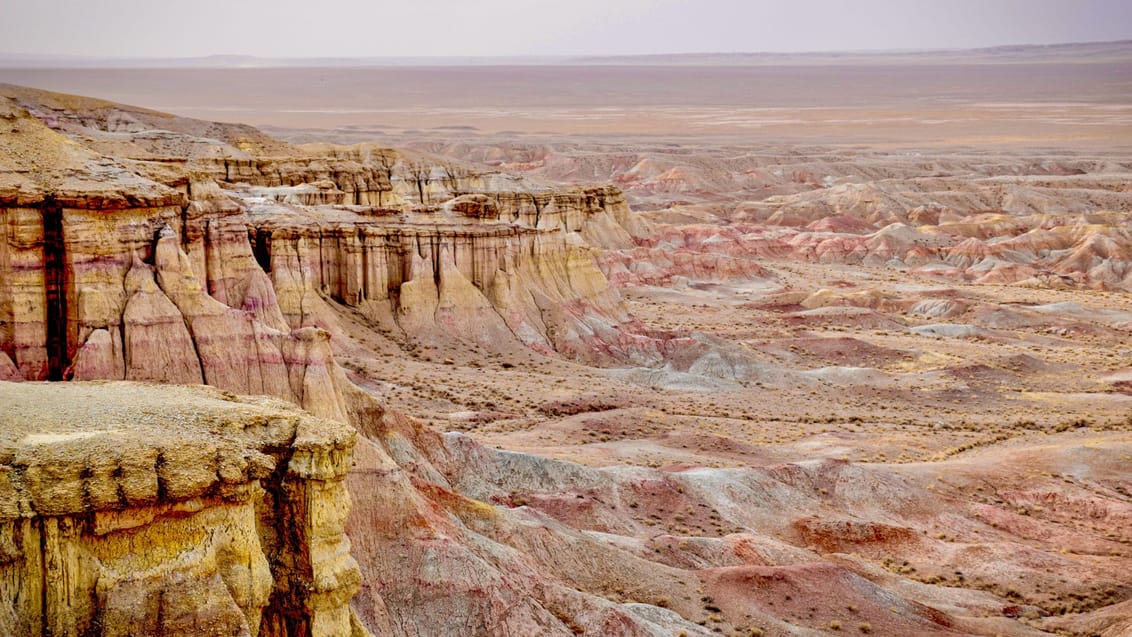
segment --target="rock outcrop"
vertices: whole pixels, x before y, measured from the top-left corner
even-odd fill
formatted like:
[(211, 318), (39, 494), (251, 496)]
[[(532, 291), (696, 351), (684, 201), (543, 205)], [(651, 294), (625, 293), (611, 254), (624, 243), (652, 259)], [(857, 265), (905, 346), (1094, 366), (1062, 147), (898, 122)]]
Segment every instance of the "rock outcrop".
[(335, 636), (366, 635), (348, 605), (362, 581), (343, 530), (350, 505), (345, 483), (356, 431), (344, 423), (316, 418), (282, 402), (268, 399), (238, 399), (223, 391), (114, 382), (102, 384), (0, 383), (0, 529), (0, 633), (11, 635), (65, 637), (147, 635), (286, 635)]
[(596, 344), (632, 321), (621, 307), (619, 295), (598, 268), (594, 249), (573, 232), (547, 231), (499, 221), (465, 224), (439, 213), (426, 220), (397, 217), (368, 218), (349, 211), (316, 218), (301, 210), (273, 207), (256, 212), (255, 252), (267, 255), (267, 267), (283, 316), (291, 327), (312, 323), (327, 313), (324, 298), (359, 310), (377, 322), (394, 322), (409, 336), (421, 338), (455, 335), (489, 349), (499, 349), (515, 342), (545, 353), (562, 352), (586, 360)]
[[(210, 384), (242, 394), (267, 394), (290, 400), (326, 417), (341, 417), (342, 406), (335, 403), (329, 345), (316, 329), (336, 329), (329, 302), (357, 308), (377, 322), (390, 322), (415, 339), (440, 334), (495, 348), (511, 343), (597, 362), (621, 362), (642, 357), (618, 294), (598, 268), (594, 247), (628, 247), (641, 228), (618, 191), (610, 186), (554, 189), (496, 173), (479, 173), (449, 162), (367, 146), (348, 148), (292, 147), (252, 131), (130, 110), (111, 117), (107, 103), (8, 87), (2, 114), (13, 132), (3, 136), (6, 152), (0, 170), (0, 268), (13, 274), (0, 281), (0, 348), (25, 379), (121, 379)], [(211, 147), (192, 133), (218, 135)], [(125, 133), (109, 125), (131, 120)]]

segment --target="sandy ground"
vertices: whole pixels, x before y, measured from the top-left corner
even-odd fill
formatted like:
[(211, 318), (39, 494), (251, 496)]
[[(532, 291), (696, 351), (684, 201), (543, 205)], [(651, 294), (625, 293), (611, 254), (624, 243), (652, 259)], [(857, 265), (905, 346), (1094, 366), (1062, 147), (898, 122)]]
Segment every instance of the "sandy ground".
[(104, 98), (199, 118), (274, 127), (332, 129), (371, 138), (412, 131), (417, 135), (456, 130), (466, 137), (507, 132), (535, 135), (662, 136), (688, 140), (831, 143), (936, 147), (961, 145), (1126, 147), (1132, 143), (1132, 107), (1127, 100), (1132, 66), (1124, 63), (1070, 64), (1043, 64), (702, 67), (468, 67), (278, 69), (0, 69), (0, 81)]

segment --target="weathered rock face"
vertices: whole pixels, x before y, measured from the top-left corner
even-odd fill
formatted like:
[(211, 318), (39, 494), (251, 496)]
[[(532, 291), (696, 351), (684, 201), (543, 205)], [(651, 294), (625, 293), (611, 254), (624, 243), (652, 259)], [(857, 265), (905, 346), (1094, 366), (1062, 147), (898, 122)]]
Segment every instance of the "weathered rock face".
[(594, 250), (572, 232), (542, 230), (498, 222), (467, 225), (443, 216), (407, 223), (404, 218), (364, 218), (342, 210), (332, 218), (317, 219), (293, 210), (276, 209), (256, 215), (255, 252), (269, 255), (270, 276), (281, 310), (289, 325), (319, 324), (323, 295), (339, 303), (358, 308), (376, 320), (391, 319), (410, 336), (428, 337), (439, 332), (453, 334), (493, 350), (515, 342), (546, 353), (559, 352), (585, 359), (631, 319), (621, 307), (619, 295), (597, 267)]
[[(183, 226), (179, 209), (62, 210), (58, 229), (50, 230), (52, 211), (35, 209), (23, 213), (0, 209), (0, 221), (10, 239), (0, 259), (0, 266), (14, 275), (1, 281), (5, 352), (26, 379), (123, 379), (212, 385), (243, 394), (266, 394), (289, 400), (325, 417), (343, 416), (334, 386), (336, 380), (327, 334), (313, 327), (291, 330), (283, 319), (270, 284), (252, 258), (242, 226), (231, 233), (243, 244), (227, 242), (221, 230), (211, 231), (216, 243), (186, 246), (190, 252), (203, 253), (206, 260), (216, 251), (238, 254), (213, 257), (223, 263), (208, 280), (216, 296), (207, 293), (178, 237)], [(61, 231), (62, 241), (49, 240), (48, 235)], [(249, 271), (239, 271), (241, 255)], [(21, 223), (21, 219), (38, 219), (39, 223)]]
[[(371, 147), (301, 149), (220, 126), (219, 156), (179, 129), (196, 130), (179, 118), (155, 141), (150, 126), (168, 122), (146, 111), (136, 117), (129, 140), (106, 127), (124, 118), (77, 113), (65, 97), (9, 87), (4, 114), (17, 132), (3, 137), (10, 151), (0, 168), (0, 269), (11, 274), (0, 281), (0, 349), (25, 379), (102, 378), (209, 384), (243, 394), (266, 394), (290, 400), (329, 418), (342, 416), (328, 341), (316, 328), (335, 330), (325, 299), (356, 308), (377, 321), (391, 321), (411, 337), (452, 336), (494, 348), (516, 344), (598, 362), (620, 362), (644, 357), (616, 291), (597, 267), (593, 246), (628, 247), (641, 228), (618, 191), (607, 186), (556, 190), (493, 173), (479, 174), (448, 162)], [(268, 158), (250, 153), (240, 143), (254, 151), (291, 152), (295, 155)], [(85, 147), (65, 136), (81, 134)]]
[(95, 636), (158, 635), (362, 635), (348, 604), (362, 582), (343, 530), (350, 504), (344, 481), (351, 462), (355, 431), (343, 423), (315, 418), (286, 404), (268, 399), (238, 399), (221, 391), (133, 384), (0, 384), (0, 518), (0, 632), (9, 635)]

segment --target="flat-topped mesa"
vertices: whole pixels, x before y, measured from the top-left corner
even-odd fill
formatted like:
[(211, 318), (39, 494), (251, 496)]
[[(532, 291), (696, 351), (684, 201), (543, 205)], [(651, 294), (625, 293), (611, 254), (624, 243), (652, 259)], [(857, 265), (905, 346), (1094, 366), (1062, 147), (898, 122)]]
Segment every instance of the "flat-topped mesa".
[[(268, 169), (272, 161), (255, 164), (263, 179), (223, 183), (226, 193), (244, 204), (255, 256), (270, 276), (282, 311), (291, 327), (314, 324), (329, 327), (320, 295), (357, 308), (381, 322), (392, 321), (411, 336), (435, 335), (439, 331), (495, 349), (516, 341), (546, 354), (554, 351), (593, 362), (620, 362), (641, 357), (641, 349), (626, 329), (631, 323), (618, 294), (597, 267), (594, 247), (625, 248), (647, 230), (631, 211), (619, 190), (611, 186), (554, 188), (496, 172), (480, 172), (436, 158), (361, 145), (346, 149), (307, 147), (334, 162), (356, 163), (364, 176), (375, 165), (387, 172), (390, 191), (378, 193), (379, 205), (353, 205), (359, 198), (347, 190), (355, 181), (345, 172), (330, 174), (321, 168), (311, 175)], [(290, 185), (274, 186), (272, 175), (290, 174)], [(345, 205), (313, 205), (336, 201)]]
[(241, 394), (268, 394), (299, 404), (319, 416), (344, 419), (340, 386), (346, 379), (332, 359), (328, 334), (313, 327), (292, 330), (280, 313), (271, 283), (252, 255), (241, 207), (215, 187), (198, 186), (191, 201), (185, 194), (127, 169), (124, 163), (94, 153), (54, 131), (22, 109), (9, 106), (3, 111), (15, 133), (0, 136), (7, 152), (0, 154), (0, 273), (0, 377), (10, 379), (119, 379), (214, 385)]
[[(561, 214), (543, 223), (551, 228), (538, 228), (498, 218), (505, 214), (490, 195), (464, 195), (434, 213), (410, 213), (380, 217), (365, 216), (345, 209), (304, 209), (272, 204), (251, 204), (249, 218), (254, 250), (271, 279), (281, 311), (292, 327), (318, 323), (326, 307), (322, 297), (356, 308), (379, 323), (394, 323), (411, 336), (453, 335), (494, 350), (519, 343), (545, 353), (557, 352), (597, 362), (619, 362), (637, 355), (624, 332), (632, 323), (616, 291), (597, 267), (594, 248), (584, 240), (587, 224), (613, 226), (622, 235), (627, 234), (603, 205), (594, 210), (568, 209), (566, 196), (554, 204)], [(573, 232), (567, 226), (575, 215), (586, 215)], [(577, 202), (587, 198), (581, 190)], [(590, 201), (601, 200), (591, 192)]]
[[(352, 206), (361, 214), (450, 211), (463, 220), (494, 219), (538, 229), (561, 229), (583, 233), (589, 244), (604, 247), (629, 247), (633, 237), (646, 232), (642, 222), (630, 210), (620, 190), (610, 185), (557, 187), (498, 172), (477, 169), (442, 158), (367, 145), (346, 148), (315, 146), (302, 148), (305, 155), (291, 157), (197, 158), (185, 161), (183, 169), (197, 181), (220, 183), (234, 196), (253, 202), (260, 199), (301, 206)], [(192, 184), (187, 184), (186, 194), (192, 194)], [(155, 171), (154, 178), (169, 180)]]
[(340, 422), (315, 418), (287, 404), (269, 399), (239, 399), (221, 390), (122, 383), (84, 384), (0, 384), (0, 539), (0, 634), (62, 637), (150, 635), (277, 635), (318, 636), (365, 635), (348, 604), (362, 582), (343, 530), (350, 504), (344, 481), (351, 464), (355, 430)]
[[(53, 132), (24, 110), (0, 102), (0, 115), (11, 130), (0, 137), (0, 226), (4, 232), (0, 250), (0, 348), (0, 367), (17, 366), (21, 376), (28, 378), (60, 378), (80, 343), (81, 315), (96, 323), (106, 311), (104, 300), (116, 298), (124, 305), (122, 282), (137, 252), (153, 242), (153, 225), (179, 220), (186, 201), (182, 194), (125, 169), (115, 161), (98, 155)], [(102, 298), (80, 298), (80, 290), (103, 290)], [(111, 220), (104, 213), (110, 209), (121, 213)]]
[[(317, 331), (335, 327), (322, 295), (394, 322), (412, 336), (440, 332), (482, 344), (510, 342), (599, 362), (619, 362), (641, 355), (618, 295), (595, 265), (593, 246), (626, 247), (643, 229), (616, 188), (603, 186), (558, 189), (491, 171), (482, 172), (426, 156), (373, 147), (299, 148), (276, 142), (254, 130), (126, 109), (120, 113), (96, 100), (95, 115), (73, 115), (66, 97), (12, 89), (3, 110), (15, 133), (1, 137), (8, 151), (0, 161), (0, 270), (11, 274), (0, 279), (0, 379), (116, 379), (211, 384), (240, 394), (265, 394), (287, 399), (328, 417), (342, 417), (341, 372), (332, 361), (329, 341)], [(127, 133), (107, 131), (128, 119)]]

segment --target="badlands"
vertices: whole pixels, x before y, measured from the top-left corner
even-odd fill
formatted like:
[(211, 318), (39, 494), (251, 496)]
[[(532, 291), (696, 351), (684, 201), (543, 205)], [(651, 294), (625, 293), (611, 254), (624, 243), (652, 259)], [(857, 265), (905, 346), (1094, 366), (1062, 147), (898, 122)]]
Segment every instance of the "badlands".
[(1117, 43), (909, 55), (593, 59), (543, 66), (106, 69), (0, 69), (0, 164), (0, 635), (454, 635), (1132, 635), (1132, 45)]

